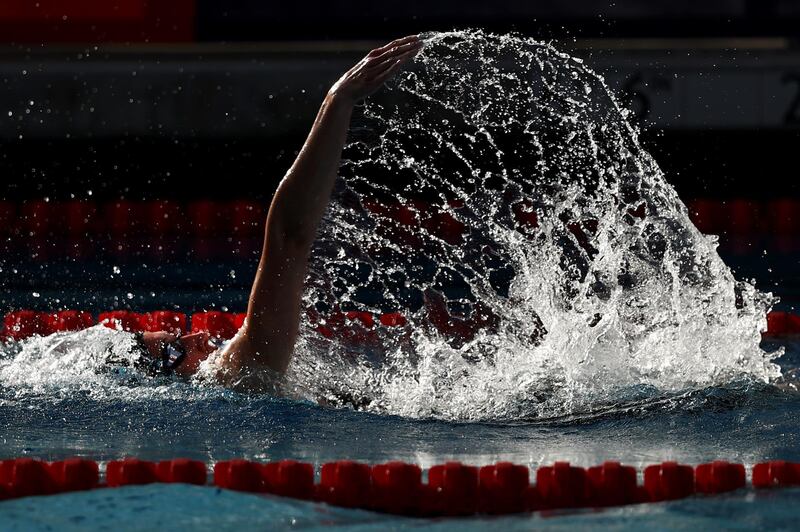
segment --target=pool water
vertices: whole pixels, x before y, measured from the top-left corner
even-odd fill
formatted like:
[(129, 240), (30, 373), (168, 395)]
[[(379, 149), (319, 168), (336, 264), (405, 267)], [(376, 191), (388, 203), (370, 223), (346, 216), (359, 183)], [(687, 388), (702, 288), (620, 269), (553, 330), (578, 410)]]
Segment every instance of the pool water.
[(800, 490), (796, 489), (753, 493), (739, 492), (707, 499), (701, 498), (640, 506), (516, 516), (428, 520), (396, 517), (357, 510), (349, 510), (317, 504), (182, 485), (151, 485), (81, 493), (39, 499), (23, 499), (4, 503), (2, 514), (4, 530), (84, 530), (88, 527), (98, 530), (154, 530), (212, 529), (220, 531), (336, 528), (343, 530), (429, 529), (434, 530), (484, 530), (488, 527), (499, 527), (504, 530), (572, 530), (589, 527), (619, 530), (688, 530), (715, 529), (737, 530), (764, 529), (776, 530), (795, 529), (795, 509)]
[[(779, 361), (787, 377), (784, 386), (744, 383), (674, 395), (639, 398), (567, 418), (505, 424), (419, 420), (323, 407), (315, 404), (166, 381), (120, 388), (110, 396), (91, 389), (63, 394), (11, 386), (0, 387), (0, 457), (28, 456), (50, 460), (80, 456), (102, 461), (128, 456), (151, 460), (183, 457), (212, 462), (234, 458), (264, 461), (290, 458), (319, 464), (343, 458), (375, 463), (399, 459), (426, 467), (452, 459), (479, 466), (505, 460), (535, 468), (561, 459), (586, 467), (611, 459), (639, 467), (666, 460), (695, 464), (720, 459), (751, 464), (770, 459), (800, 460), (799, 436), (800, 396), (792, 390), (791, 369), (800, 365), (800, 343), (786, 343), (786, 353)], [(80, 529), (87, 526), (130, 530), (195, 526), (218, 529), (296, 528), (334, 525), (347, 529), (398, 527), (484, 527), (488, 518), (423, 520), (395, 517), (290, 500), (181, 485), (150, 485), (13, 500), (0, 503), (0, 530)], [(727, 495), (607, 510), (524, 515), (488, 519), (509, 528), (543, 527), (556, 529), (595, 525), (626, 529), (650, 528), (749, 527), (792, 528), (796, 517), (789, 510), (800, 498), (800, 490), (756, 492), (749, 488)]]
[[(56, 344), (36, 338), (26, 352), (9, 345), (0, 351), (0, 457), (28, 456), (49, 460), (78, 456), (103, 461), (131, 456), (151, 461), (179, 457), (213, 462), (234, 458), (264, 461), (289, 458), (318, 464), (341, 459), (377, 463), (400, 459), (426, 468), (452, 459), (479, 466), (505, 460), (535, 468), (560, 460), (587, 467), (610, 459), (638, 467), (669, 460), (695, 464), (721, 459), (751, 465), (770, 459), (799, 460), (797, 370), (800, 365), (800, 343), (787, 343), (784, 354), (758, 342), (774, 297), (735, 277), (717, 253), (715, 238), (702, 235), (602, 80), (580, 61), (529, 39), (470, 31), (429, 36), (415, 66), (364, 106), (356, 137), (345, 153), (342, 177), (312, 257), (304, 303), (324, 315), (346, 305), (376, 313), (384, 306), (411, 316), (403, 333), (382, 332), (380, 353), (353, 353), (335, 342), (317, 342), (306, 322), (287, 379), (295, 397), (351, 397), (370, 411), (327, 408), (311, 401), (259, 395), (117, 371), (96, 363), (100, 344), (90, 341), (51, 357)], [(205, 529), (311, 528), (334, 525), (343, 528), (569, 528), (603, 525), (619, 529), (794, 528), (798, 490), (759, 492), (748, 489), (722, 496), (611, 509), (458, 520), (418, 520), (267, 497), (180, 485), (150, 485), (0, 502), (0, 529)], [(425, 310), (439, 296), (445, 309), (472, 318), (488, 309), (487, 328), (456, 345), (427, 325)], [(80, 308), (100, 295), (94, 278), (83, 290), (70, 275), (54, 293), (31, 295)], [(436, 213), (407, 212), (417, 226), (385, 213), (419, 204), (421, 190), (437, 199)], [(235, 307), (247, 293), (220, 283), (214, 297)], [(116, 306), (153, 307), (132, 291), (115, 299)], [(202, 265), (195, 272), (176, 271), (188, 285), (207, 277)], [(439, 237), (432, 228), (443, 224), (458, 231)], [(234, 277), (235, 272), (219, 267), (212, 271)], [(154, 268), (147, 278), (165, 281)]]

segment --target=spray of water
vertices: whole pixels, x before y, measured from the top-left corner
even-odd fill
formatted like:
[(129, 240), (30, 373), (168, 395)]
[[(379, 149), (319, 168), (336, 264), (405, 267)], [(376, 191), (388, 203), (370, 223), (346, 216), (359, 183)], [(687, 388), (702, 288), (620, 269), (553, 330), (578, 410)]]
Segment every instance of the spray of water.
[[(344, 340), (319, 340), (312, 332), (304, 335), (288, 381), (298, 394), (393, 414), (463, 420), (558, 416), (613, 402), (644, 388), (661, 394), (718, 385), (742, 378), (768, 381), (780, 375), (773, 356), (758, 348), (772, 296), (758, 292), (751, 284), (736, 281), (716, 252), (716, 238), (702, 235), (690, 222), (686, 209), (651, 156), (640, 145), (636, 131), (600, 76), (580, 61), (543, 43), (521, 37), (466, 31), (425, 35), (425, 47), (412, 66), (364, 105), (352, 129), (341, 173), (343, 178), (314, 252), (307, 302), (319, 309), (403, 310), (413, 318), (405, 330), (381, 337), (381, 349), (353, 352)], [(470, 334), (459, 336), (452, 323), (471, 322)]]
[(43, 337), (35, 336), (20, 342), (10, 342), (0, 346), (0, 405), (42, 400), (43, 404), (81, 397), (114, 403), (121, 401), (133, 402), (165, 399), (202, 400), (223, 396), (229, 393), (219, 389), (201, 388), (166, 377), (153, 377), (137, 366), (139, 350), (132, 334), (97, 325), (83, 331), (58, 333)]
[[(411, 319), (404, 328), (383, 329), (355, 347), (351, 337), (323, 338), (314, 331), (320, 319), (310, 312), (284, 387), (290, 395), (384, 413), (455, 420), (524, 419), (582, 415), (630, 399), (667, 395), (746, 380), (768, 382), (780, 375), (774, 357), (758, 347), (772, 297), (736, 280), (717, 254), (715, 238), (700, 234), (656, 163), (639, 144), (637, 134), (602, 79), (579, 60), (535, 40), (470, 31), (425, 35), (425, 47), (411, 66), (359, 109), (341, 171), (342, 178), (313, 254), (306, 302), (324, 317), (338, 310), (401, 311)], [(173, 396), (205, 398), (227, 391), (147, 377), (130, 366), (131, 335), (97, 326), (86, 331), (36, 338), (0, 349), (0, 386), (6, 401), (21, 396), (67, 397), (79, 392), (112, 400)]]

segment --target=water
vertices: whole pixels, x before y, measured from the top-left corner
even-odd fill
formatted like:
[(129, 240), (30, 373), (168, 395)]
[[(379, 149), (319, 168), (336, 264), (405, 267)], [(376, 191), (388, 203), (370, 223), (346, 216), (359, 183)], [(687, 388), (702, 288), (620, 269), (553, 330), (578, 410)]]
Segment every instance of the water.
[[(767, 459), (800, 460), (800, 437), (796, 421), (800, 415), (800, 396), (768, 384), (713, 388), (659, 401), (644, 401), (566, 419), (516, 424), (468, 423), (415, 419), (323, 407), (314, 404), (269, 397), (249, 397), (219, 389), (202, 389), (186, 384), (153, 381), (112, 387), (94, 386), (61, 394), (50, 390), (3, 386), (0, 396), (0, 456), (34, 456), (52, 460), (77, 455), (103, 461), (131, 455), (154, 460), (181, 455), (210, 462), (236, 457), (258, 460), (292, 458), (319, 463), (344, 458), (376, 463), (399, 458), (425, 467), (451, 459), (482, 465), (505, 459), (535, 467), (563, 458), (585, 467), (609, 459), (639, 466), (668, 459), (694, 464), (720, 458), (752, 464)], [(565, 529), (577, 526), (613, 526), (619, 529), (713, 527), (793, 527), (796, 520), (790, 509), (797, 503), (800, 490), (760, 493), (748, 489), (730, 495), (609, 510), (455, 521), (447, 520), (418, 521), (274, 498), (173, 485), (137, 487), (0, 502), (0, 530), (76, 529), (87, 526), (136, 530), (162, 526), (174, 529), (187, 525), (223, 529), (263, 529), (266, 523), (282, 528), (334, 525), (352, 529), (385, 527), (478, 528), (493, 524), (513, 528), (539, 527)], [(787, 370), (800, 364), (800, 345), (790, 344), (781, 362)]]
[[(716, 252), (716, 238), (700, 234), (659, 167), (638, 142), (637, 133), (601, 78), (582, 62), (535, 40), (470, 31), (429, 35), (414, 65), (364, 106), (356, 118), (342, 171), (344, 177), (316, 250), (307, 302), (323, 310), (346, 306), (364, 310), (403, 309), (413, 317), (408, 333), (381, 339), (385, 350), (373, 357), (348, 357), (346, 345), (301, 348), (290, 379), (310, 399), (320, 394), (356, 396), (366, 410), (415, 417), (475, 420), (559, 417), (643, 394), (672, 393), (746, 379), (767, 382), (779, 375), (770, 355), (758, 347), (772, 297), (735, 278)], [(431, 306), (446, 306), (452, 315), (481, 320), (488, 325), (468, 342), (453, 342), (431, 327)], [(464, 234), (436, 232), (442, 218), (463, 226)], [(414, 207), (423, 199), (438, 205), (438, 214), (431, 215)], [(536, 221), (520, 225), (518, 213), (529, 212)], [(380, 212), (373, 204), (396, 206)]]
[[(236, 457), (257, 460), (292, 458), (318, 463), (345, 458), (373, 463), (398, 459), (429, 466), (451, 459), (481, 465), (503, 460), (535, 466), (565, 459), (583, 467), (614, 459), (637, 466), (671, 459), (693, 464), (720, 458), (748, 464), (770, 459), (800, 460), (795, 368), (800, 367), (800, 345), (761, 345), (759, 332), (773, 298), (735, 279), (716, 253), (714, 240), (695, 231), (683, 206), (600, 79), (586, 65), (543, 44), (516, 37), (464, 32), (429, 35), (423, 54), (384, 91), (368, 101), (356, 117), (340, 183), (314, 253), (306, 300), (324, 317), (338, 309), (401, 310), (412, 319), (406, 328), (381, 330), (377, 343), (364, 347), (322, 338), (312, 330), (320, 318), (310, 311), (285, 388), (286, 397), (241, 394), (215, 386), (148, 377), (133, 369), (105, 364), (109, 352), (125, 359), (131, 336), (99, 327), (3, 347), (0, 356), (0, 457), (31, 456), (52, 460), (77, 455), (103, 461), (129, 455), (152, 460), (180, 456), (212, 462)], [(348, 528), (452, 527), (569, 528), (602, 524), (624, 529), (710, 527), (793, 527), (797, 490), (757, 494), (747, 490), (721, 497), (592, 512), (506, 517), (497, 520), (417, 521), (272, 498), (184, 486), (145, 486), (0, 503), (0, 529), (137, 528), (196, 526), (218, 529), (338, 525)], [(460, 338), (435, 325), (441, 310), (482, 325), (474, 336)], [(399, 201), (394, 210), (419, 219), (422, 228), (403, 224), (374, 206)], [(440, 206), (435, 217), (410, 207), (424, 200)], [(464, 225), (464, 234), (441, 232), (453, 223)]]

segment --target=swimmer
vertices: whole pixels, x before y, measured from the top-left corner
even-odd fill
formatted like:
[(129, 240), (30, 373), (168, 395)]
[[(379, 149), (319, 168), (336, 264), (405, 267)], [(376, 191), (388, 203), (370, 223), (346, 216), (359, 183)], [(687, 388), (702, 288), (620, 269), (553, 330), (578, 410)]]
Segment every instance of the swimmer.
[(262, 388), (260, 384), (282, 374), (289, 365), (298, 333), (302, 295), (309, 256), (319, 224), (329, 202), (339, 167), (354, 105), (376, 91), (422, 49), (422, 41), (415, 35), (393, 41), (373, 50), (335, 82), (325, 97), (311, 130), (299, 154), (276, 190), (267, 215), (262, 253), (250, 295), (245, 322), (233, 339), (218, 350), (209, 345), (207, 334), (197, 333), (179, 337), (167, 332), (141, 333), (138, 339), (153, 368), (186, 377), (199, 373), (226, 385)]

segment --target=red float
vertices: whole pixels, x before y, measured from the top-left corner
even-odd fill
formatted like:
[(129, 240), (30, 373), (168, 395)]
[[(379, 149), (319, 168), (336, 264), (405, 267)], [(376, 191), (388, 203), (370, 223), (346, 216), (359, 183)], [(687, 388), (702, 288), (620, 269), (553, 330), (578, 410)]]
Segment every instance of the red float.
[(797, 251), (800, 240), (798, 240), (798, 233), (800, 233), (800, 202), (793, 199), (781, 199), (769, 203), (766, 207), (769, 219), (769, 231), (772, 235), (774, 240), (773, 245), (780, 253), (792, 253)]
[(241, 201), (236, 201), (226, 207), (226, 212), (230, 213), (232, 220), (232, 230), (235, 237), (258, 237), (263, 236), (263, 228), (266, 218), (263, 205), (257, 202)]
[(58, 206), (54, 203), (42, 200), (31, 200), (23, 203), (20, 208), (20, 222), (25, 231), (26, 238), (48, 238), (51, 234), (54, 228), (60, 227), (61, 220), (59, 215), (57, 214)]
[(156, 332), (159, 331), (165, 331), (177, 334), (181, 334), (187, 331), (187, 316), (183, 313), (163, 310), (149, 312), (144, 314), (144, 330)]
[(205, 485), (207, 481), (207, 472), (205, 462), (185, 459), (173, 459), (164, 461), (158, 462), (156, 466), (156, 472), (159, 482), (170, 483), (182, 483), (198, 485)]
[(600, 466), (590, 467), (587, 471), (592, 503), (599, 506), (613, 506), (629, 504), (639, 502), (640, 497), (637, 482), (636, 469), (630, 466), (624, 466), (617, 462), (607, 461)]
[(568, 508), (575, 508), (585, 506), (590, 502), (589, 486), (586, 472), (583, 468), (570, 465), (568, 462), (555, 462), (553, 466), (547, 466), (539, 468), (536, 473), (536, 487), (539, 501), (543, 508), (549, 509)]
[(527, 467), (506, 462), (499, 462), (498, 464), (481, 467), (479, 471), (479, 511), (491, 514), (503, 514), (523, 512), (527, 509), (527, 497), (529, 485), (529, 471)]
[(648, 466), (644, 471), (645, 490), (650, 501), (654, 502), (684, 498), (693, 494), (695, 490), (694, 472), (691, 466), (678, 464), (670, 461), (661, 464)]
[(786, 312), (778, 311), (772, 311), (767, 314), (767, 330), (765, 334), (771, 336), (779, 336), (788, 334), (789, 332), (788, 314)]
[(49, 471), (48, 464), (45, 462), (28, 458), (19, 458), (0, 462), (0, 485), (6, 485), (8, 496), (19, 497), (50, 494), (55, 492), (55, 485)]
[(22, 340), (36, 335), (40, 335), (45, 333), (43, 314), (30, 310), (20, 310), (7, 313), (4, 318), (4, 329), (6, 337), (15, 340)]
[(159, 480), (156, 470), (156, 464), (149, 461), (145, 461), (134, 458), (128, 458), (122, 460), (109, 462), (106, 469), (106, 482), (109, 487), (115, 487), (127, 485), (140, 485), (158, 482)]
[(771, 461), (764, 463), (759, 463), (754, 466), (752, 476), (752, 485), (757, 488), (762, 488), (786, 486), (795, 486), (800, 485), (800, 464), (783, 461)]
[(285, 460), (264, 464), (262, 471), (265, 489), (269, 493), (281, 496), (307, 500), (313, 499), (315, 495), (314, 474), (314, 469), (311, 464), (298, 462), (293, 460)]
[(695, 469), (695, 486), (698, 493), (714, 494), (732, 491), (744, 487), (746, 482), (745, 471), (744, 465), (740, 464), (735, 464), (724, 461), (714, 461), (714, 462), (698, 465)]
[(190, 203), (186, 207), (186, 214), (191, 226), (189, 228), (197, 237), (226, 236), (230, 234), (230, 225), (227, 217), (223, 216), (224, 210), (218, 202), (210, 201), (198, 201)]
[(104, 213), (102, 226), (100, 230), (111, 235), (116, 240), (133, 234), (136, 226), (134, 212), (134, 204), (128, 201), (121, 200), (104, 205)]
[(349, 311), (345, 313), (348, 320), (360, 322), (364, 327), (371, 328), (375, 325), (375, 321), (373, 316), (370, 312), (354, 311)]
[(265, 487), (262, 475), (262, 468), (260, 464), (244, 460), (231, 460), (219, 462), (214, 466), (214, 483), (217, 487), (239, 491), (250, 492), (261, 492), (265, 491)]
[(428, 216), (423, 216), (421, 226), (430, 233), (440, 238), (451, 245), (458, 245), (463, 244), (463, 238), (466, 228), (465, 224), (456, 218), (454, 216), (450, 210), (439, 210), (437, 209)]
[(96, 462), (89, 460), (74, 458), (61, 461), (54, 462), (49, 465), (50, 473), (54, 482), (58, 492), (77, 491), (90, 490), (96, 488), (99, 484), (99, 468)]
[(322, 466), (318, 497), (322, 501), (338, 506), (347, 507), (362, 507), (369, 499), (371, 488), (371, 473), (369, 465), (351, 461), (336, 461), (338, 462), (327, 463)]
[(234, 315), (230, 313), (217, 311), (193, 313), (191, 320), (191, 328), (192, 332), (206, 332), (215, 337), (222, 339), (230, 339), (235, 335), (238, 329), (235, 324), (234, 319)]
[(133, 332), (141, 332), (145, 330), (144, 318), (141, 314), (129, 311), (120, 310), (101, 313), (98, 317), (98, 322), (109, 328)]
[(473, 466), (464, 465), (458, 462), (448, 462), (442, 465), (433, 466), (429, 471), (427, 496), (422, 505), (423, 512), (439, 515), (457, 516), (474, 514), (478, 509), (479, 496), (478, 491), (478, 469)]
[(43, 314), (43, 330), (44, 334), (51, 334), (57, 332), (82, 330), (93, 326), (95, 323), (93, 316), (88, 312), (71, 310), (58, 311), (58, 312)]
[(403, 314), (397, 312), (382, 314), (379, 319), (380, 323), (385, 326), (390, 327), (399, 326), (403, 326), (407, 324), (407, 320)]
[(124, 44), (137, 43), (185, 42), (194, 40), (196, 0), (173, 0), (169, 2), (154, 2), (146, 0), (115, 0), (111, 2), (103, 0), (40, 0), (33, 2), (26, 0), (4, 0), (0, 5), (0, 43), (32, 43), (38, 46), (61, 43), (74, 43), (83, 46), (105, 42), (112, 42)]
[(389, 513), (405, 515), (411, 515), (418, 512), (420, 505), (420, 499), (422, 495), (421, 470), (418, 466), (397, 461), (374, 465), (371, 470), (372, 484), (372, 490), (371, 507), (376, 510)]
[(800, 334), (800, 315), (788, 313), (786, 319), (787, 335), (796, 335)]
[(157, 200), (155, 201), (145, 202), (141, 207), (146, 218), (146, 223), (144, 224), (145, 232), (150, 235), (173, 235), (179, 232), (182, 228), (183, 221), (185, 217), (180, 204), (166, 200)]
[(337, 338), (344, 338), (348, 334), (348, 330), (346, 326), (344, 313), (338, 311), (330, 313), (326, 318), (321, 318), (314, 312), (309, 312), (309, 318), (312, 324), (316, 324), (316, 331), (325, 337), (330, 339)]
[(62, 204), (60, 210), (63, 216), (63, 228), (67, 234), (76, 237), (85, 237), (89, 233), (96, 229), (96, 225), (98, 221), (97, 214), (97, 206), (92, 202), (74, 200), (66, 202)]
[(720, 201), (701, 199), (697, 199), (686, 203), (691, 220), (700, 232), (704, 234), (719, 234), (725, 229), (724, 220), (728, 218), (724, 206)]

